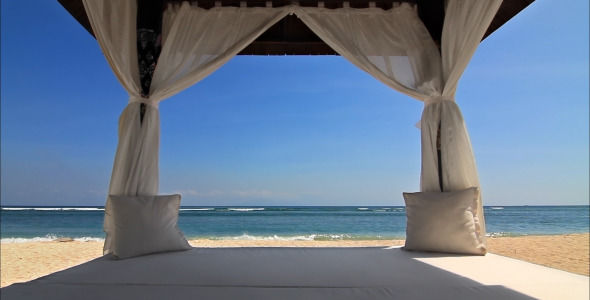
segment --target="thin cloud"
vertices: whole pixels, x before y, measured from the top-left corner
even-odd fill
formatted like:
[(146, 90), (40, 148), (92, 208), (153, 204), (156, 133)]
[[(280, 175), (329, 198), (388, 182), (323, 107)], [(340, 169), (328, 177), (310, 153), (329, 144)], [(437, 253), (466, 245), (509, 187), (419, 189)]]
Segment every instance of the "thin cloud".
[(172, 193), (192, 198), (204, 198), (221, 197), (254, 198), (270, 199), (283, 198), (297, 198), (298, 195), (290, 193), (280, 192), (276, 192), (264, 189), (260, 190), (244, 190), (222, 191), (217, 190), (209, 191), (198, 191), (194, 189), (186, 189), (182, 190), (176, 190)]

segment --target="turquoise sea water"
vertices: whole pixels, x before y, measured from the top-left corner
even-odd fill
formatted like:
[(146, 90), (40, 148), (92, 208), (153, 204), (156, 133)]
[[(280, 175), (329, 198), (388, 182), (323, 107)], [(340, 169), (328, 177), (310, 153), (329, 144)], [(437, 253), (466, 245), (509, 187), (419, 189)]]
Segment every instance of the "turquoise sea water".
[[(404, 207), (359, 207), (355, 206), (339, 207), (182, 207), (179, 216), (179, 227), (188, 238), (231, 239), (309, 240), (366, 240), (400, 238), (405, 238), (406, 217)], [(102, 230), (104, 211), (103, 207), (1, 207), (0, 237), (3, 243), (70, 238), (81, 240), (102, 240), (105, 236)], [(589, 206), (506, 206), (502, 207), (485, 207), (485, 217), (489, 236), (541, 235), (579, 233), (589, 232)]]

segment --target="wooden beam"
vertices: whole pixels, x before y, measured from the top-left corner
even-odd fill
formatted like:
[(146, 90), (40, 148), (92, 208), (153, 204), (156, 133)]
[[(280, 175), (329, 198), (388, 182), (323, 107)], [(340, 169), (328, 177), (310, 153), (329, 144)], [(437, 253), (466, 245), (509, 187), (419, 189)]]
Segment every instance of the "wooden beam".
[[(288, 16), (270, 28), (239, 54), (244, 55), (335, 55), (334, 51), (322, 41), (295, 16)], [(419, 16), (427, 28), (434, 41), (439, 44), (442, 32), (442, 28), (444, 21), (444, 0), (401, 0), (405, 2), (417, 3)], [(499, 10), (485, 34), (484, 39), (533, 2), (535, 0), (504, 0)], [(90, 34), (94, 35), (81, 0), (57, 0)], [(335, 8), (342, 7), (344, 0), (324, 0), (324, 7), (329, 8)], [(376, 6), (385, 9), (390, 9), (393, 5), (393, 0), (374, 0)], [(246, 0), (247, 7), (255, 7), (266, 6), (267, 0)], [(350, 7), (357, 8), (369, 7), (369, 0), (350, 1)], [(195, 2), (201, 7), (207, 9), (215, 5), (215, 0), (200, 0)], [(292, 0), (271, 0), (272, 7), (278, 7), (293, 4)], [(318, 1), (306, 0), (294, 1), (302, 6), (314, 7), (318, 5)], [(226, 6), (240, 6), (240, 0), (222, 0), (221, 5)], [(163, 10), (167, 2), (181, 2), (181, 0), (158, 0)]]

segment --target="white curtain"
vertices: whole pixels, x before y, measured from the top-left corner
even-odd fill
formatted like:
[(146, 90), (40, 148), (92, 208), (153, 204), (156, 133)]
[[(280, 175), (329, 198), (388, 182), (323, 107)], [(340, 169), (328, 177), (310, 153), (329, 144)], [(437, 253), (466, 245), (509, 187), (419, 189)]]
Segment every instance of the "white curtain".
[[(421, 122), (422, 132), (422, 168), (421, 191), (440, 191), (436, 142), (439, 123), (441, 128), (442, 176), (444, 192), (479, 185), (472, 149), (463, 119), (454, 98), (458, 81), (501, 3), (501, 0), (478, 1), (448, 0), (440, 52), (417, 15), (415, 7), (407, 3), (397, 4), (393, 9), (385, 11), (378, 8), (358, 9), (344, 8), (340, 9), (306, 8), (291, 6), (280, 8), (251, 8), (217, 7), (207, 10), (192, 6), (187, 2), (168, 6), (163, 18), (163, 46), (152, 82), (149, 98), (141, 98), (140, 93), (136, 43), (136, 1), (103, 1), (83, 0), (90, 22), (107, 61), (130, 97), (129, 104), (120, 117), (119, 140), (109, 191), (110, 195), (155, 195), (158, 191), (159, 102), (190, 86), (208, 75), (226, 62), (272, 25), (289, 13), (294, 12), (321, 38), (341, 55), (389, 86), (426, 104)], [(107, 234), (104, 253), (110, 253), (112, 248), (111, 207), (106, 202), (104, 230)], [(483, 208), (479, 198), (476, 215), (484, 225)], [(142, 123), (140, 121), (140, 103), (148, 104)], [(481, 227), (480, 236), (485, 237), (485, 226)]]
[(162, 99), (169, 97), (199, 81), (209, 75), (224, 64), (253, 41), (271, 26), (287, 15), (290, 11), (290, 7), (274, 8), (259, 7), (255, 8), (227, 7), (214, 7), (208, 10), (189, 5), (187, 1), (180, 5), (169, 5), (163, 16), (163, 46), (151, 86), (150, 98)]
[(363, 9), (345, 8), (335, 9), (304, 7), (298, 7), (295, 12), (305, 24), (338, 53), (385, 84), (405, 94), (418, 99), (439, 94), (442, 89), (440, 79), (440, 54), (427, 29), (417, 15), (415, 7), (407, 3), (402, 3), (387, 11), (380, 8), (367, 8)]
[(442, 72), (442, 80), (444, 87), (440, 98), (425, 102), (421, 123), (422, 131), (422, 168), (421, 191), (432, 191), (437, 189), (438, 177), (433, 178), (433, 173), (438, 175), (436, 167), (431, 163), (437, 155), (436, 150), (436, 128), (440, 122), (442, 177), (444, 191), (454, 191), (474, 186), (480, 187), (480, 194), (476, 204), (476, 212), (475, 217), (479, 219), (480, 228), (476, 228), (482, 241), (486, 243), (486, 232), (480, 183), (471, 144), (463, 118), (459, 108), (454, 100), (458, 82), (501, 4), (503, 0), (472, 1), (466, 0), (448, 0), (447, 4), (441, 42)]
[[(422, 162), (421, 191), (441, 191), (439, 181), (437, 145), (437, 134), (440, 123), (441, 137), (441, 159), (443, 191), (454, 191), (473, 186), (479, 187), (479, 181), (471, 145), (461, 113), (454, 99), (457, 84), (462, 74), (502, 1), (498, 0), (483, 1), (449, 0), (447, 4), (440, 52), (423, 24), (418, 17), (415, 7), (407, 3), (399, 4), (388, 12), (377, 8), (359, 9), (344, 8), (335, 10), (319, 8), (299, 8), (295, 12), (314, 32), (340, 54), (387, 85), (405, 94), (424, 102), (425, 106), (421, 120), (422, 140)], [(475, 205), (475, 217), (479, 219), (481, 227), (477, 228), (479, 236), (485, 243), (485, 223), (483, 215), (483, 206), (480, 197)]]
[[(159, 112), (158, 103), (206, 77), (249, 44), (269, 27), (289, 13), (290, 7), (278, 9), (266, 8), (238, 8), (222, 7), (206, 10), (190, 5), (187, 1), (177, 5), (170, 4), (164, 14), (162, 28), (163, 46), (151, 85), (149, 98), (140, 98), (139, 72), (137, 59), (136, 32), (136, 1), (104, 1), (84, 0), (84, 6), (98, 42), (109, 64), (130, 97), (129, 103), (119, 119), (119, 142), (115, 158), (109, 191), (109, 195), (157, 195), (158, 189)], [(112, 224), (112, 209), (108, 200), (105, 207), (104, 229), (106, 236), (103, 254), (112, 253), (114, 235)], [(142, 123), (140, 121), (140, 103), (145, 103), (147, 107)]]
[[(137, 54), (136, 33), (136, 1), (102, 1), (84, 0), (84, 5), (92, 28), (104, 55), (116, 76), (129, 95), (130, 102), (121, 115), (119, 121), (119, 142), (115, 157), (109, 190), (109, 195), (156, 195), (158, 190), (158, 157), (159, 135), (159, 113), (153, 106), (148, 106), (142, 123), (140, 123), (140, 84)], [(113, 239), (112, 224), (112, 211), (111, 204), (107, 201), (105, 208), (105, 217), (103, 229), (106, 233), (105, 245), (103, 250), (104, 254), (110, 253)]]

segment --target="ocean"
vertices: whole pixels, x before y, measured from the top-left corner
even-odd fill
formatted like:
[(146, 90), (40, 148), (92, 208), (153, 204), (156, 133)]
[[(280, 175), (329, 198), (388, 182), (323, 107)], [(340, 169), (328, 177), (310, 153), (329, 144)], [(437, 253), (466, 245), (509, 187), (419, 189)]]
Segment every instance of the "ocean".
[[(326, 207), (306, 206), (304, 207), (182, 207), (179, 214), (179, 227), (188, 239), (244, 240), (253, 239), (280, 240), (359, 240), (404, 239), (406, 223), (405, 210), (404, 206), (370, 206), (364, 207), (354, 206), (338, 207), (332, 206)], [(54, 240), (60, 238), (69, 238), (82, 241), (95, 240), (104, 240), (105, 235), (102, 229), (104, 207), (1, 207), (0, 216), (0, 237), (2, 243)], [(552, 235), (556, 234), (589, 233), (589, 206), (497, 206), (485, 208), (485, 214), (488, 236)]]

